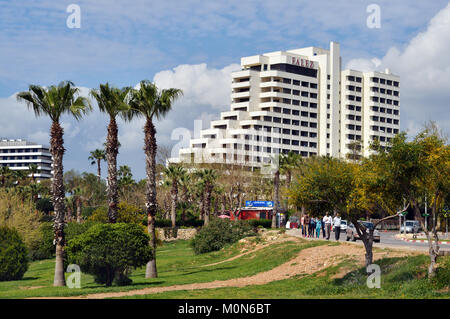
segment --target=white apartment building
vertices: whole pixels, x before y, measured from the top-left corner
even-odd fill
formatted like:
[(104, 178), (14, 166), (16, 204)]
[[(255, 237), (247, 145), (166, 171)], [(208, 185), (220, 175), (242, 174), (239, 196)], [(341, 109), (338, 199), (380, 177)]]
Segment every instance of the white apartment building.
[(20, 170), (24, 171), (28, 170), (31, 164), (36, 164), (40, 173), (34, 175), (37, 180), (52, 178), (52, 157), (49, 151), (49, 147), (19, 139), (0, 139), (0, 166), (4, 166), (8, 167), (12, 170)]
[[(399, 77), (391, 74), (388, 68), (385, 73), (375, 72), (363, 72), (352, 70), (342, 70), (339, 44), (331, 41), (329, 50), (313, 47), (284, 51), (280, 51), (242, 58), (241, 62), (242, 70), (232, 73), (231, 110), (221, 113), (220, 120), (211, 121), (211, 128), (201, 130), (199, 137), (191, 139), (189, 147), (180, 149), (178, 158), (170, 158), (168, 162), (200, 162), (237, 164), (252, 167), (260, 167), (271, 162), (274, 154), (292, 151), (305, 157), (320, 155), (347, 158), (348, 154), (367, 156), (370, 152), (369, 145), (372, 140), (379, 139), (383, 147), (400, 131)], [(360, 155), (354, 153), (355, 145), (361, 148)]]

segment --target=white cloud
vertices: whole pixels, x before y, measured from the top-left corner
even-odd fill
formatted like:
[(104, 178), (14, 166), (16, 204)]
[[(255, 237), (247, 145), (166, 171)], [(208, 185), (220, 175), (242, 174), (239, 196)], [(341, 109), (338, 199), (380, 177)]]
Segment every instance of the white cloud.
[(447, 52), (450, 52), (450, 3), (431, 19), (426, 30), (417, 34), (402, 50), (395, 47), (390, 48), (381, 60), (355, 59), (348, 62), (346, 68), (366, 70), (383, 70), (387, 68), (401, 77), (401, 120), (402, 128), (408, 130), (410, 134), (415, 134), (426, 121), (435, 120), (441, 128), (448, 132), (450, 128), (450, 115), (448, 104), (450, 97), (450, 56)]

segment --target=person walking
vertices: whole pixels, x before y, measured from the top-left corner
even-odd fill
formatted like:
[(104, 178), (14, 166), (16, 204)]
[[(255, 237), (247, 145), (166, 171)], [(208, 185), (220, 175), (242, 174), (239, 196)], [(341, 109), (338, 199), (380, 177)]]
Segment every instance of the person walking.
[(320, 220), (321, 223), (322, 235), (324, 239), (326, 235), (325, 232), (325, 223), (322, 217)]
[(305, 217), (305, 229), (304, 236), (307, 237), (308, 237), (309, 233), (309, 224), (310, 218), (307, 214)]
[(339, 213), (337, 213), (333, 220), (333, 224), (335, 235), (336, 242), (337, 241), (339, 241), (340, 234), (341, 222), (341, 218)]
[(321, 218), (317, 218), (316, 221), (316, 237), (319, 238), (320, 238), (320, 233), (322, 226), (322, 222)]
[(302, 236), (304, 236), (305, 226), (304, 228), (305, 222), (304, 224), (305, 220), (305, 215), (302, 215), (301, 220), (301, 230)]
[(332, 220), (331, 216), (328, 215), (328, 212), (326, 212), (326, 214), (323, 219), (323, 221), (325, 224), (326, 235), (326, 239), (329, 240), (330, 236), (331, 228), (331, 224)]
[(315, 228), (316, 227), (315, 222), (315, 218), (312, 217), (310, 218), (309, 237), (314, 238)]

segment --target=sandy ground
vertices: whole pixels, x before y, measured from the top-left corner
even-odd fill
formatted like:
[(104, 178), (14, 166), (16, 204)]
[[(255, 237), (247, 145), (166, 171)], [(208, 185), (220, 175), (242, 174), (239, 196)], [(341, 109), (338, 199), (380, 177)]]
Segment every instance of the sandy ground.
[[(242, 287), (250, 285), (261, 285), (280, 280), (300, 275), (307, 275), (315, 273), (337, 264), (343, 260), (351, 257), (362, 265), (364, 264), (364, 249), (359, 246), (343, 243), (338, 246), (321, 246), (304, 249), (298, 253), (296, 257), (285, 263), (268, 271), (259, 273), (252, 276), (204, 283), (198, 283), (160, 287), (146, 288), (124, 292), (99, 293), (73, 297), (63, 297), (63, 299), (83, 299), (87, 298), (94, 299), (110, 298), (142, 295), (172, 291), (185, 290), (208, 289), (227, 287)], [(417, 254), (417, 252), (382, 250), (384, 251), (374, 252), (374, 260), (388, 256), (395, 257)], [(221, 263), (235, 259), (247, 254), (252, 253), (269, 245), (268, 244), (256, 245), (250, 250), (233, 257)], [(335, 275), (335, 278), (344, 276), (350, 269), (343, 269)], [(271, 242), (285, 241), (287, 238), (277, 238)]]

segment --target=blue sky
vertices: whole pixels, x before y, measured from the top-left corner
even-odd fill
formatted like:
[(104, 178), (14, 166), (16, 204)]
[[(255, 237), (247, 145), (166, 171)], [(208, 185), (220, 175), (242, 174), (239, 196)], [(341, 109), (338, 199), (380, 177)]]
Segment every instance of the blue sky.
[[(328, 48), (330, 40), (340, 42), (343, 65), (355, 68), (376, 68), (371, 61), (375, 57), (382, 63), (379, 67), (389, 67), (402, 78), (402, 129), (415, 133), (425, 120), (436, 120), (443, 130), (448, 131), (450, 124), (448, 108), (450, 77), (450, 58), (446, 56), (450, 49), (450, 10), (448, 1), (435, 0), (431, 1), (338, 1), (198, 1), (186, 0), (144, 1), (72, 0), (10, 1), (0, 0), (0, 137), (25, 138), (44, 143), (48, 140), (48, 120), (42, 118), (36, 121), (22, 105), (18, 105), (12, 97), (16, 92), (26, 90), (29, 84), (51, 85), (63, 80), (72, 80), (78, 87), (91, 88), (107, 81), (117, 86), (135, 85), (142, 79), (154, 80), (158, 85), (180, 87), (185, 91), (185, 98), (176, 103), (173, 111), (157, 127), (160, 144), (169, 145), (175, 143), (169, 138), (174, 128), (183, 126), (192, 131), (195, 119), (202, 119), (205, 126), (222, 111), (229, 109), (229, 73), (238, 67), (241, 57), (266, 52), (312, 46)], [(87, 159), (90, 150), (101, 146), (106, 134), (106, 118), (96, 111), (80, 123), (64, 118), (66, 149), (65, 168), (94, 172)], [(141, 122), (130, 123), (120, 123), (120, 137), (123, 146), (118, 163), (131, 165), (135, 177), (144, 177)], [(70, 29), (66, 26), (67, 6), (72, 3), (81, 6), (81, 29)], [(381, 29), (371, 29), (366, 26), (367, 6), (374, 3), (381, 8)], [(424, 76), (425, 86), (417, 79)]]

